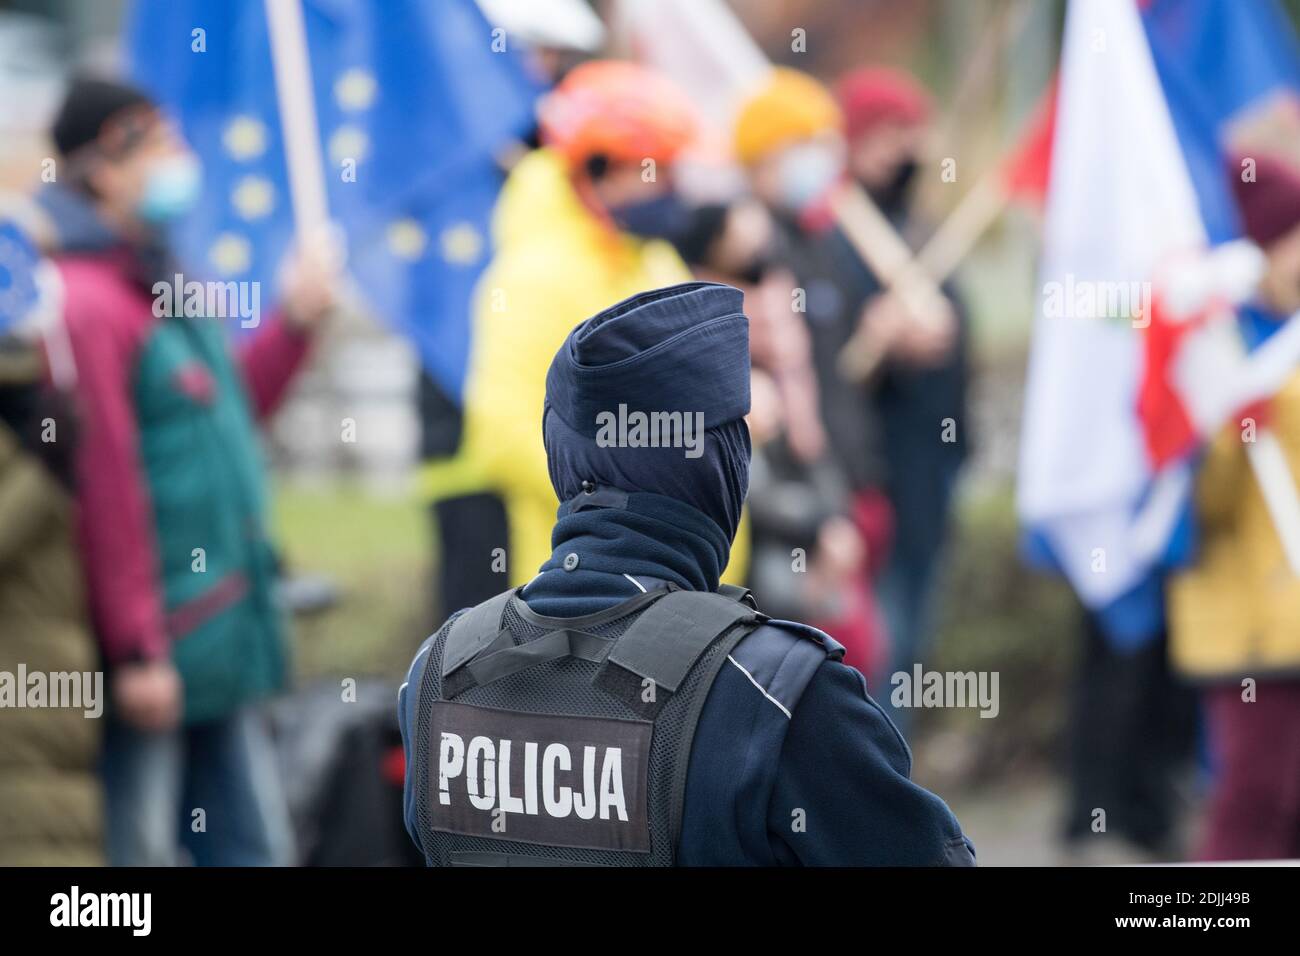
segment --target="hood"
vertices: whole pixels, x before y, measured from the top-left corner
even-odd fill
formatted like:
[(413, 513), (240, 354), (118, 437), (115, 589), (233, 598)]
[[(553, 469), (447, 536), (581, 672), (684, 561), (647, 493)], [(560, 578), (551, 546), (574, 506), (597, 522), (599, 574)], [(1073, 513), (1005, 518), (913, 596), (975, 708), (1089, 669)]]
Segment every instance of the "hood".
[(543, 427), (551, 481), (560, 501), (569, 501), (593, 485), (663, 496), (688, 505), (713, 521), (730, 542), (736, 534), (747, 489), (751, 447), (745, 418), (750, 404), (748, 321), (742, 310), (743, 296), (737, 289), (715, 283), (693, 282), (644, 292), (612, 306), (575, 327), (557, 353), (548, 372)]
[(55, 182), (47, 186), (37, 194), (36, 201), (53, 225), (53, 252), (57, 254), (79, 254), (104, 252), (125, 244), (123, 239), (113, 231), (98, 214), (89, 198), (82, 193)]
[(143, 241), (130, 240), (115, 232), (98, 213), (89, 197), (78, 191), (59, 184), (50, 184), (36, 195), (36, 202), (52, 224), (51, 256), (112, 256), (115, 264), (143, 288), (150, 288), (157, 279), (170, 277), (180, 270), (171, 252), (166, 235), (158, 233)]

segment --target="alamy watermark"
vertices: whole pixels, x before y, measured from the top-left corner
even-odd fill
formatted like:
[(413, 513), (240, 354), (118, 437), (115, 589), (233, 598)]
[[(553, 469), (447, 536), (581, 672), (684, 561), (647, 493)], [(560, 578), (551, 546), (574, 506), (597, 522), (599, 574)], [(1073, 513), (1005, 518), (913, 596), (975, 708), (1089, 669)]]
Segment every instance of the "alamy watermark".
[(1134, 328), (1146, 328), (1151, 322), (1152, 283), (1139, 281), (1110, 281), (1078, 279), (1071, 273), (1066, 273), (1062, 280), (1047, 281), (1043, 287), (1043, 315), (1050, 319), (1121, 319), (1131, 321)]
[(73, 885), (68, 892), (53, 894), (50, 899), (51, 910), (49, 920), (51, 926), (69, 928), (85, 927), (96, 928), (111, 927), (128, 928), (137, 937), (150, 935), (152, 894), (148, 892), (83, 892), (78, 885)]
[(104, 713), (103, 672), (57, 672), (29, 671), (24, 663), (18, 663), (16, 672), (0, 670), (0, 709), (80, 709), (87, 718), (98, 718)]
[(157, 317), (200, 317), (229, 319), (238, 318), (242, 328), (256, 328), (261, 322), (260, 295), (260, 281), (186, 281), (182, 273), (176, 273), (172, 281), (161, 280), (153, 284), (153, 314)]
[(999, 693), (999, 671), (940, 672), (936, 671), (924, 671), (921, 664), (917, 662), (911, 672), (899, 671), (891, 675), (890, 682), (893, 688), (889, 699), (895, 708), (979, 708), (981, 718), (994, 718), (1000, 712)]
[(616, 411), (600, 411), (596, 417), (597, 432), (596, 443), (598, 447), (655, 448), (683, 448), (686, 458), (699, 458), (703, 454), (705, 429), (703, 412), (629, 411), (626, 403), (620, 403)]

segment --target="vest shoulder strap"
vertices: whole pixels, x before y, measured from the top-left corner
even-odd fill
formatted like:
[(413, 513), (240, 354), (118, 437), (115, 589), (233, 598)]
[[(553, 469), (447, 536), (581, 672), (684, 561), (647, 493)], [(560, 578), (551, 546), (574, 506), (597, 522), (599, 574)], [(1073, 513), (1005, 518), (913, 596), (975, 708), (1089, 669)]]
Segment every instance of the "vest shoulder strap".
[(509, 589), (468, 610), (453, 621), (445, 641), (442, 664), (442, 676), (445, 677), (473, 658), (495, 641), (502, 629), (501, 624), (508, 603), (515, 593), (515, 589)]
[(607, 658), (607, 664), (617, 666), (669, 693), (676, 691), (699, 656), (719, 637), (740, 623), (754, 623), (763, 618), (754, 608), (732, 597), (700, 592), (674, 591), (650, 606), (617, 641)]
[(757, 608), (757, 605), (750, 589), (740, 586), (723, 583), (718, 586), (716, 593), (720, 596), (741, 603), (747, 603), (750, 607)]

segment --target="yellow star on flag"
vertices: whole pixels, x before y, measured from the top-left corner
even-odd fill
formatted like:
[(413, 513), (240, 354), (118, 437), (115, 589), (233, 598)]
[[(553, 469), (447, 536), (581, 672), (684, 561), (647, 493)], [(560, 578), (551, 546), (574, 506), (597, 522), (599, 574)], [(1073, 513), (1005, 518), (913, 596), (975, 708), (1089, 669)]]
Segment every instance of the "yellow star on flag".
[(440, 241), (443, 257), (447, 262), (460, 265), (469, 265), (479, 260), (483, 247), (483, 238), (479, 230), (471, 223), (463, 221), (450, 225), (441, 232)]
[(397, 257), (407, 261), (415, 261), (421, 257), (428, 243), (428, 235), (422, 225), (414, 219), (406, 218), (395, 221), (389, 225), (386, 234), (386, 239), (389, 250)]
[(335, 98), (340, 108), (347, 111), (358, 111), (367, 109), (373, 104), (377, 91), (377, 83), (372, 73), (361, 68), (351, 68), (342, 73), (336, 81), (334, 87)]
[(226, 232), (216, 237), (209, 250), (209, 260), (221, 275), (230, 276), (246, 272), (251, 265), (252, 255), (251, 245), (246, 237), (234, 233)]
[(267, 135), (265, 125), (255, 117), (244, 115), (236, 117), (227, 124), (222, 135), (222, 143), (229, 156), (237, 161), (247, 161), (258, 157), (265, 151)]
[(232, 192), (231, 200), (241, 218), (251, 220), (265, 216), (274, 208), (276, 196), (273, 184), (266, 177), (251, 175), (242, 178)]
[(339, 126), (329, 139), (328, 147), (331, 159), (336, 164), (340, 164), (349, 159), (359, 162), (363, 161), (369, 152), (370, 141), (366, 133), (360, 128), (350, 125)]

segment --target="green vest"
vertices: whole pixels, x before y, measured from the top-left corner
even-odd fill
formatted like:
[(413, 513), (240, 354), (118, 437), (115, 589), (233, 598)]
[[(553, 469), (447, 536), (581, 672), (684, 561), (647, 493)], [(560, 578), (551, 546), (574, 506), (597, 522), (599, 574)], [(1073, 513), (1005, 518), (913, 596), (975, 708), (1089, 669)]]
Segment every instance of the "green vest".
[(159, 320), (140, 353), (133, 385), (140, 439), (140, 451), (152, 507), (169, 634), (174, 642), (174, 659), (185, 685), (185, 719), (192, 722), (224, 716), (247, 701), (279, 689), (285, 681), (288, 664), (283, 622), (274, 602), (275, 558), (269, 541), (264, 465), (252, 414), (239, 371), (231, 361), (221, 323), (216, 319), (172, 317)]

